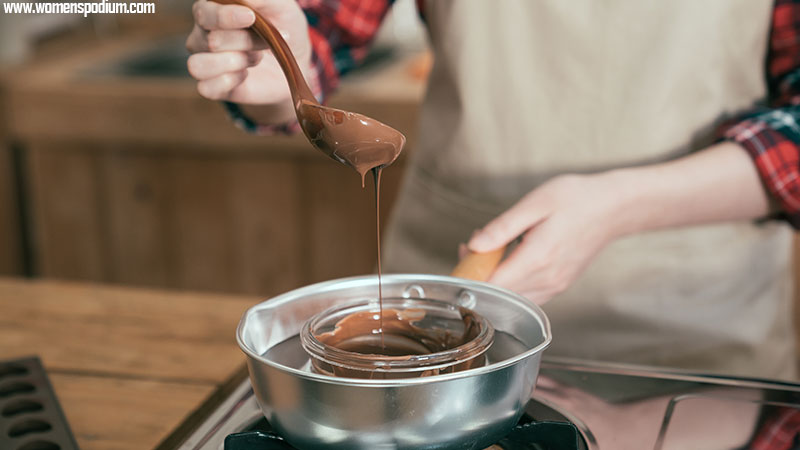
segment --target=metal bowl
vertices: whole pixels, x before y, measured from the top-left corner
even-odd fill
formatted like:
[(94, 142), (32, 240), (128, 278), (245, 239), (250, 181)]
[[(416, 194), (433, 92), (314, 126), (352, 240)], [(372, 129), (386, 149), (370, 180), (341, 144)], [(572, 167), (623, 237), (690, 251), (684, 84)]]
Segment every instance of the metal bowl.
[(244, 314), (237, 331), (237, 341), (247, 357), (251, 381), (261, 409), (272, 426), (295, 447), (321, 449), (480, 449), (499, 439), (515, 425), (533, 391), (542, 353), (551, 341), (549, 322), (541, 309), (515, 293), (484, 283), (443, 276), (411, 274), (385, 275), (382, 280), (384, 296), (432, 299), (454, 303), (472, 309), (489, 320), (495, 329), (494, 343), (487, 352), (487, 365), (460, 372), (417, 378), (378, 380), (333, 377), (311, 372), (308, 354), (302, 349), (298, 335), (307, 319), (339, 302), (376, 299), (377, 281), (375, 276), (354, 277), (320, 283), (295, 290), (256, 305)]

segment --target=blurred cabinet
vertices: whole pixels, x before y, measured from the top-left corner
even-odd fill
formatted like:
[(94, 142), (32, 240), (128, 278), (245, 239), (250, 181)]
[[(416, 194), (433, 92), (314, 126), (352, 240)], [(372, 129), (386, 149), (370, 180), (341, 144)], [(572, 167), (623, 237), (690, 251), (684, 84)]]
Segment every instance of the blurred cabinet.
[[(4, 108), (0, 108), (0, 275), (20, 275), (24, 273), (23, 250), (19, 207), (17, 185), (14, 166), (14, 161), (8, 135), (6, 112)], [(1, 88), (0, 91), (0, 105), (2, 105), (5, 97)]]
[[(38, 272), (41, 276), (151, 286), (236, 292), (269, 295), (312, 282), (373, 271), (376, 252), (373, 190), (370, 184), (362, 191), (357, 173), (319, 155), (294, 157), (251, 152), (193, 152), (164, 148), (153, 149), (129, 148), (124, 145), (75, 145), (38, 143), (28, 146), (28, 168)], [(391, 207), (403, 168), (394, 166), (385, 171), (383, 198), (386, 212)]]
[(11, 150), (0, 139), (0, 275), (21, 275), (24, 271), (22, 248), (22, 241), (16, 185), (14, 175)]
[[(235, 292), (267, 296), (316, 281), (373, 272), (376, 256), (374, 200), (370, 182), (362, 191), (358, 174), (316, 152), (302, 136), (258, 137), (236, 130), (219, 104), (199, 97), (194, 81), (186, 77), (96, 70), (111, 65), (122, 55), (162, 55), (159, 42), (178, 43), (170, 55), (180, 67), (184, 34), (172, 35), (167, 42), (155, 37), (152, 30), (138, 29), (123, 37), (80, 45), (57, 42), (70, 51), (54, 51), (50, 56), (3, 77), (9, 135), (22, 154), (32, 272), (37, 276), (171, 288)], [(330, 104), (374, 117), (403, 131), (408, 137), (407, 153), (413, 149), (418, 106), (424, 90), (424, 80), (409, 74), (409, 59), (391, 59), (344, 80)], [(383, 218), (387, 218), (400, 182), (405, 154), (398, 163), (385, 171), (382, 200)], [(0, 203), (5, 194), (0, 185)]]

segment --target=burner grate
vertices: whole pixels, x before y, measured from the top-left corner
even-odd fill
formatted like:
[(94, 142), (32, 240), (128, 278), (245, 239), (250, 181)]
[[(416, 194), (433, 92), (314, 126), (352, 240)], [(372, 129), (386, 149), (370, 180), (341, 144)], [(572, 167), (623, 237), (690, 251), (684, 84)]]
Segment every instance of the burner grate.
[[(506, 436), (492, 446), (487, 450), (580, 450), (585, 448), (582, 444), (582, 439), (576, 427), (572, 423), (553, 421), (535, 421), (525, 414), (517, 426)], [(266, 419), (262, 417), (243, 432), (231, 434), (226, 437), (224, 450), (294, 450), (294, 448), (275, 432)]]
[(78, 448), (54, 393), (53, 389), (38, 358), (32, 357), (12, 361), (0, 362), (0, 450), (77, 450)]

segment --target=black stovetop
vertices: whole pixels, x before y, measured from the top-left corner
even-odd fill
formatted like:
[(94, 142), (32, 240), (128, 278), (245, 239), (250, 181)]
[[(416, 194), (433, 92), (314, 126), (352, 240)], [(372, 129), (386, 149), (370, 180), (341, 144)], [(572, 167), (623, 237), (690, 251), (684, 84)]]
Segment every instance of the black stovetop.
[[(627, 450), (750, 449), (753, 438), (774, 425), (770, 419), (782, 411), (793, 411), (800, 416), (800, 384), (791, 382), (693, 373), (678, 370), (544, 357), (535, 393), (518, 427), (489, 449), (536, 449)], [(194, 414), (193, 419), (166, 439), (160, 449), (202, 450), (245, 449), (248, 442), (259, 442), (259, 448), (290, 449), (264, 419), (244, 372), (230, 387)]]
[[(570, 423), (555, 421), (540, 421), (534, 419), (527, 413), (522, 416), (518, 425), (507, 435), (489, 448), (495, 450), (582, 450), (586, 448), (584, 443), (576, 427)], [(262, 417), (242, 432), (230, 434), (225, 438), (224, 450), (291, 450), (295, 449), (289, 444), (274, 430), (266, 419)]]

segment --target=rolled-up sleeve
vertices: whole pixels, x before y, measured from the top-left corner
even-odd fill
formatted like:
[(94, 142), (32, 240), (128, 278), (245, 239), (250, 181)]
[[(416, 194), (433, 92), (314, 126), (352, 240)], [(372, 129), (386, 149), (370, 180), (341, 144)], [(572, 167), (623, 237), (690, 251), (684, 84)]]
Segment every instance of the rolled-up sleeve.
[(800, 229), (800, 0), (777, 0), (774, 7), (767, 59), (767, 76), (769, 87), (769, 106), (746, 112), (733, 121), (727, 123), (721, 130), (721, 138), (739, 143), (752, 158), (764, 185), (780, 206), (784, 217), (796, 228)]
[(318, 78), (322, 99), (326, 98), (337, 86), (341, 75), (358, 66), (368, 53), (369, 45), (376, 35), (385, 16), (394, 0), (299, 0), (309, 24), (309, 32), (312, 48), (312, 64)]

